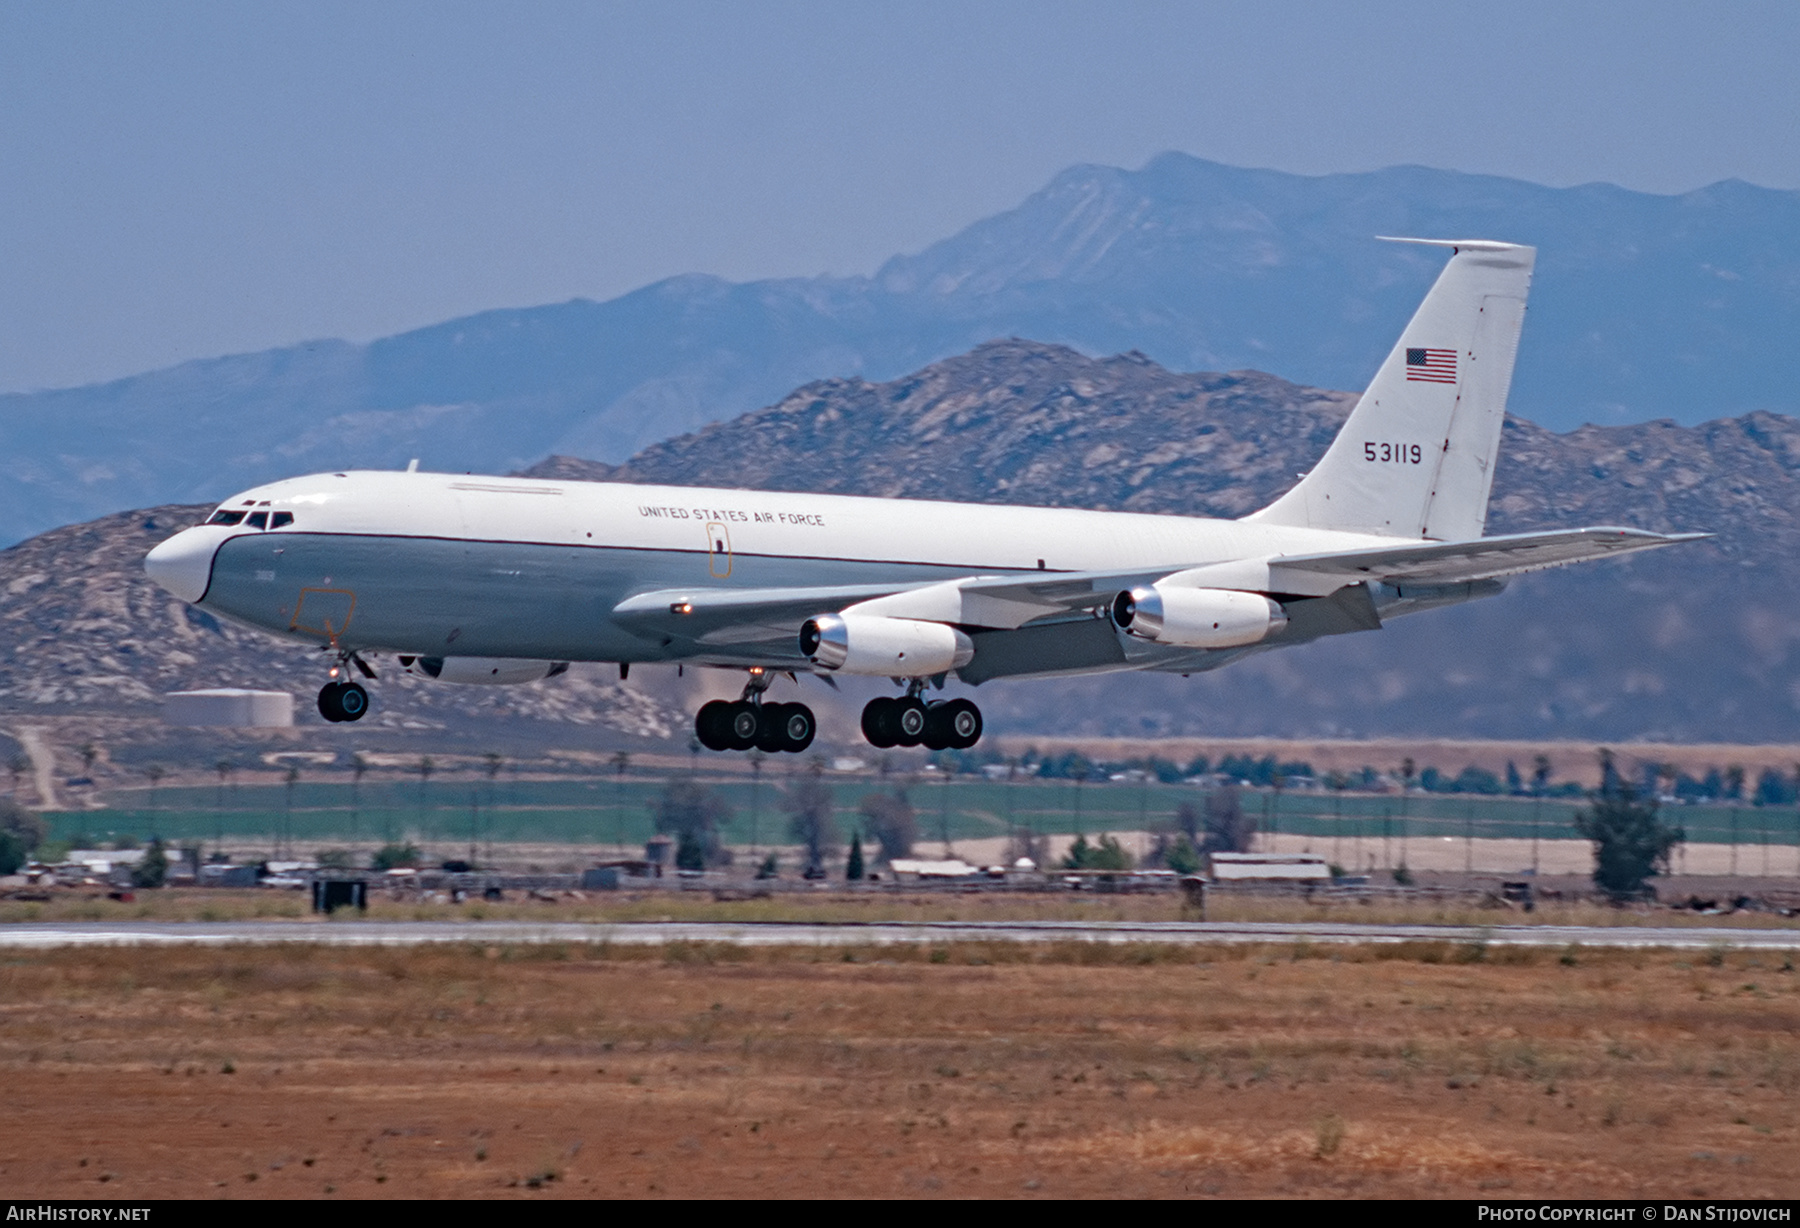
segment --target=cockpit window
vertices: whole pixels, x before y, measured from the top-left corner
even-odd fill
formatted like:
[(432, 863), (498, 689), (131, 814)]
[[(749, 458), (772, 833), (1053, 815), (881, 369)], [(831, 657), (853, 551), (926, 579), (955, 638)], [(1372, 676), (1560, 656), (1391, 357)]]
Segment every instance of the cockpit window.
[(223, 509), (216, 511), (207, 523), (214, 525), (234, 526), (240, 523), (245, 517), (245, 512)]
[(294, 523), (294, 515), (289, 512), (275, 512), (270, 515), (269, 525), (270, 529), (277, 529)]
[(250, 514), (247, 518), (247, 526), (257, 529), (267, 529), (268, 513), (259, 511)]

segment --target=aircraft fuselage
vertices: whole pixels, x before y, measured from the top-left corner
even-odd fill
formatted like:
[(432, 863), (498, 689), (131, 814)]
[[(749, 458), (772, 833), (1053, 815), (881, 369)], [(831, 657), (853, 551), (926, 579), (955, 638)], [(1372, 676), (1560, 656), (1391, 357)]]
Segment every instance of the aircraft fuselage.
[[(1169, 568), (1262, 556), (1352, 549), (1384, 541), (1369, 535), (1174, 516), (766, 492), (354, 470), (290, 479), (245, 491), (221, 504), (221, 513), (294, 517), (277, 529), (211, 523), (185, 531), (158, 550), (151, 570), (183, 596), (210, 610), (277, 634), (361, 652), (607, 662), (684, 661), (808, 668), (787, 634), (761, 641), (741, 629), (725, 639), (647, 634), (614, 616), (619, 603), (645, 592), (907, 586), (971, 576)], [(1157, 648), (1123, 640), (1118, 664), (1128, 652)]]

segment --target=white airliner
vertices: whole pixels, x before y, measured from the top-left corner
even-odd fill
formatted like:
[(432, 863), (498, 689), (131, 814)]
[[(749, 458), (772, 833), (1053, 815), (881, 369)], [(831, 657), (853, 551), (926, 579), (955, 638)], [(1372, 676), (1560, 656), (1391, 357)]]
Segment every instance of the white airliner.
[(888, 677), (901, 693), (869, 702), (861, 726), (871, 744), (968, 748), (982, 735), (982, 716), (968, 698), (925, 701), (953, 673), (964, 683), (1137, 669), (1189, 673), (1220, 667), (1249, 653), (1382, 626), (1383, 619), (1499, 593), (1512, 574), (1698, 538), (1606, 526), (1485, 538), (1481, 533), (1536, 250), (1502, 242), (1414, 240), (1452, 249), (1447, 265), (1321, 461), (1271, 506), (1238, 520), (733, 490), (369, 471), (318, 474), (259, 486), (225, 501), (205, 524), (177, 534), (146, 556), (147, 573), (176, 596), (254, 627), (321, 645), (331, 666), (317, 706), (328, 721), (357, 721), (370, 701), (349, 667), (374, 680), (368, 658), (393, 653), (403, 668), (453, 683), (521, 683), (561, 673), (570, 661), (687, 663), (746, 671), (742, 699), (701, 707), (695, 731), (707, 748), (801, 751), (814, 739), (814, 715), (804, 704), (764, 701), (772, 680), (802, 672)]

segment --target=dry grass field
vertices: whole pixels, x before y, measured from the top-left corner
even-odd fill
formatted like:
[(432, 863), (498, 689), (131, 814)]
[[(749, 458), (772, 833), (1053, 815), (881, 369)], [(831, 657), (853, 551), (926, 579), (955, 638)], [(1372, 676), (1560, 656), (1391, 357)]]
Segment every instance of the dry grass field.
[(1083, 1196), (1800, 1196), (1793, 1100), (1800, 1077), (1800, 977), (1786, 958), (1725, 953), (1498, 951), (1469, 948), (1095, 948), (968, 946), (900, 952), (566, 949), (126, 949), (9, 953), (0, 964), (0, 1076), (6, 1088), (7, 1128), (0, 1135), (0, 1186), (12, 1197)]
[[(1043, 891), (782, 890), (760, 898), (716, 898), (711, 890), (659, 890), (557, 894), (540, 900), (514, 890), (503, 901), (448, 902), (443, 893), (373, 891), (366, 914), (340, 913), (330, 924), (354, 925), (359, 919), (390, 921), (629, 922), (640, 921), (771, 922), (840, 922), (1173, 921), (1201, 919), (1178, 892), (1126, 893)], [(1575, 878), (1539, 880), (1567, 891), (1567, 898), (1542, 900), (1531, 914), (1478, 899), (1481, 891), (1495, 892), (1498, 878), (1482, 878), (1475, 896), (1405, 900), (1220, 892), (1212, 894), (1205, 919), (1229, 922), (1353, 922), (1490, 926), (1526, 924), (1800, 929), (1800, 919), (1762, 910), (1708, 916), (1677, 908), (1650, 906), (1616, 907), (1577, 896), (1591, 885)], [(310, 912), (310, 897), (299, 891), (199, 889), (140, 891), (132, 901), (112, 900), (99, 888), (56, 890), (48, 900), (0, 899), (0, 925), (63, 922), (306, 920), (327, 923)], [(1729, 901), (1735, 894), (1793, 893), (1793, 880), (1712, 880), (1695, 878), (1659, 881), (1664, 896), (1677, 901), (1694, 892)], [(755, 884), (736, 883), (732, 894), (748, 896)]]

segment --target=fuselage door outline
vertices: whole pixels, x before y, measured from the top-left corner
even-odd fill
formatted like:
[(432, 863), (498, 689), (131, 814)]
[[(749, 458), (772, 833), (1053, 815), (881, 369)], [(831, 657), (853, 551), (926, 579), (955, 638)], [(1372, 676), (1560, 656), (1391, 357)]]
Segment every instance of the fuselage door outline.
[[(288, 630), (322, 637), (335, 647), (346, 630), (353, 614), (356, 601), (355, 591), (346, 589), (311, 587), (301, 589)], [(303, 617), (316, 619), (319, 625), (313, 626), (302, 622)], [(307, 608), (308, 598), (312, 598), (312, 609)]]
[(729, 577), (732, 570), (732, 556), (728, 529), (724, 523), (715, 521), (706, 525), (709, 561), (709, 574), (717, 578)]

